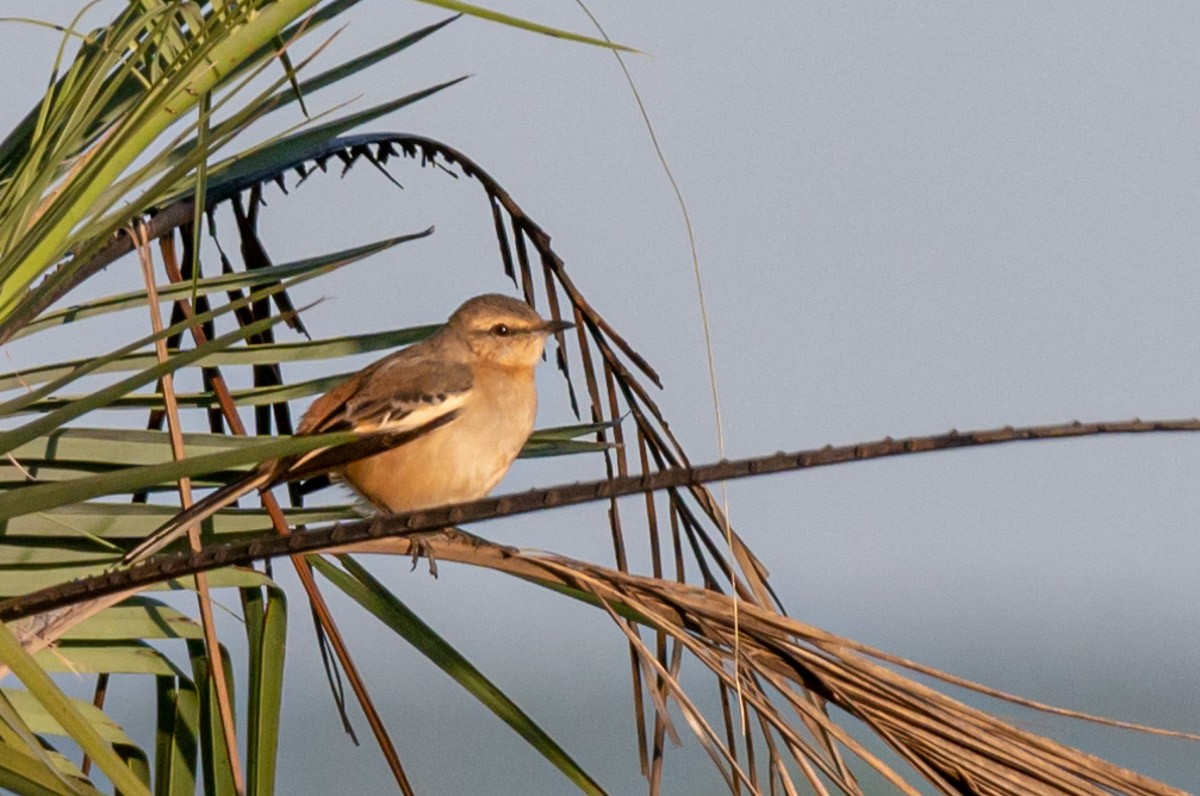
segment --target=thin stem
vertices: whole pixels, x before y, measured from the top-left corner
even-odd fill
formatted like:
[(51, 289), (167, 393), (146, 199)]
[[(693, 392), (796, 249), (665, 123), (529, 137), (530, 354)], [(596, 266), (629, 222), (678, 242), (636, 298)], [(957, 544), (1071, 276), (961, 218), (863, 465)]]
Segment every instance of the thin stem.
[[(228, 682), (216, 632), (209, 587), (206, 575), (198, 572), (194, 576), (210, 674), (216, 697), (217, 707), (235, 791), (240, 796), (245, 795), (245, 780), (241, 765)], [(148, 307), (154, 334), (160, 333), (164, 327), (153, 272), (153, 261), (145, 228), (138, 224), (133, 231), (147, 291)], [(160, 377), (173, 459), (178, 460), (186, 458), (178, 408), (173, 383), (173, 374), (167, 373)], [(194, 502), (189, 478), (184, 477), (178, 483), (182, 508), (188, 509)], [(194, 553), (201, 550), (200, 527), (194, 523), (187, 531), (190, 546)], [(156, 355), (160, 363), (166, 362), (169, 357), (165, 338), (159, 337), (155, 342)]]

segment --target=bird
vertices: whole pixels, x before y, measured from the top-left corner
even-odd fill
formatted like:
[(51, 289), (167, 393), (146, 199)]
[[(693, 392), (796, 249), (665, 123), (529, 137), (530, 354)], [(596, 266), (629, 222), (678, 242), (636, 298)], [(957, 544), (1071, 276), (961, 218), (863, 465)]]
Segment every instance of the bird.
[(330, 473), (380, 512), (402, 513), (486, 497), (505, 475), (533, 430), (538, 403), (533, 371), (542, 358), (546, 337), (574, 326), (571, 322), (543, 319), (528, 303), (500, 294), (485, 294), (469, 299), (454, 311), (445, 325), (428, 338), (382, 358), (335, 386), (311, 405), (297, 426), (297, 436), (353, 430), (361, 435), (358, 440), (295, 457), (267, 460), (242, 478), (210, 494), (157, 529), (123, 556), (123, 564), (134, 564), (154, 555), (191, 527), (254, 490), (265, 491), (281, 483)]

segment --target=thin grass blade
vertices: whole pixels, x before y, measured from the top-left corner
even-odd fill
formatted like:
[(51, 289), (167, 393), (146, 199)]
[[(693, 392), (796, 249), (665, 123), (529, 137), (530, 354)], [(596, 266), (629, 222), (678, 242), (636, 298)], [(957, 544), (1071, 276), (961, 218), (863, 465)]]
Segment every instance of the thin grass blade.
[(309, 557), (309, 561), (319, 572), (428, 658), (514, 730), (584, 793), (603, 794), (603, 790), (565, 751), (510, 699), (463, 656), (419, 618), (400, 600), (349, 556), (338, 556), (345, 570), (341, 570), (320, 556)]

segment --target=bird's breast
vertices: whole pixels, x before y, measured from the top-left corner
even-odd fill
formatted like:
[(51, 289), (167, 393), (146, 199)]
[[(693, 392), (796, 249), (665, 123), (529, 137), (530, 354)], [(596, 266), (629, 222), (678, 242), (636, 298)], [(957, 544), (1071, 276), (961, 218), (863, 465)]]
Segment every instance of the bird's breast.
[(524, 445), (533, 429), (536, 413), (536, 393), (531, 369), (525, 374), (480, 369), (476, 372), (470, 393), (457, 418), (450, 423), (389, 451), (347, 465), (340, 474), (352, 488), (378, 508), (393, 512), (412, 511), (484, 497), (499, 483)]

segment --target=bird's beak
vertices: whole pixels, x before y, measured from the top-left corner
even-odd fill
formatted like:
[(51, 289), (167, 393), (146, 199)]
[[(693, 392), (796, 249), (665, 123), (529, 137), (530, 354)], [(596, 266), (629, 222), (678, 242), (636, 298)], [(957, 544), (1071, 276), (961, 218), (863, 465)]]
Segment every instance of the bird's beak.
[(559, 321), (548, 321), (543, 324), (542, 329), (546, 334), (558, 333), (567, 329), (573, 328), (575, 324), (571, 322), (558, 320)]

